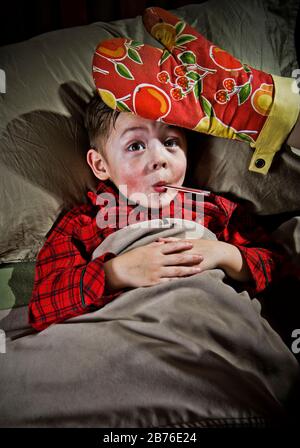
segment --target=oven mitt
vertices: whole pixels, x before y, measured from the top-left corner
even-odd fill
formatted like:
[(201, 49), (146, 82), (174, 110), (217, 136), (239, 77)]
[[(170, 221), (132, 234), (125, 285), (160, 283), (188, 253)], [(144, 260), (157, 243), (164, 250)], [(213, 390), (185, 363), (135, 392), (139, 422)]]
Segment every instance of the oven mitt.
[(299, 101), (292, 89), (293, 80), (268, 74), (242, 63), (227, 52), (210, 42), (182, 20), (160, 8), (148, 8), (143, 15), (143, 21), (146, 28), (165, 48), (162, 49), (140, 43), (128, 38), (115, 38), (103, 41), (98, 45), (93, 58), (93, 76), (96, 87), (104, 102), (111, 108), (134, 113), (145, 118), (162, 121), (166, 123), (221, 137), (246, 141), (255, 149), (249, 168), (251, 170), (266, 174), (270, 168), (275, 152), (279, 150), (296, 122), (299, 112)]

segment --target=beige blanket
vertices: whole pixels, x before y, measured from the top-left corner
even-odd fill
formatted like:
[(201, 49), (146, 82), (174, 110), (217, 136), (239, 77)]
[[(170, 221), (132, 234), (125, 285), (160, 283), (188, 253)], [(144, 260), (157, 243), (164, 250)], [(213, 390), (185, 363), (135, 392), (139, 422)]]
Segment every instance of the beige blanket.
[[(299, 383), (299, 368), (295, 358), (272, 328), (260, 315), (260, 306), (257, 300), (251, 300), (246, 292), (237, 293), (227, 282), (223, 271), (216, 269), (196, 275), (153, 286), (129, 290), (101, 309), (50, 327), (41, 333), (21, 334), (7, 341), (6, 354), (0, 354), (0, 426), (112, 427), (189, 426), (260, 426), (272, 421), (282, 422), (291, 410), (291, 396), (296, 400)], [(165, 227), (125, 228), (116, 232), (104, 241), (96, 252), (110, 250), (119, 253), (154, 240), (158, 235), (197, 236), (205, 230), (180, 228), (169, 222)], [(215, 237), (209, 233), (202, 233), (205, 238)]]

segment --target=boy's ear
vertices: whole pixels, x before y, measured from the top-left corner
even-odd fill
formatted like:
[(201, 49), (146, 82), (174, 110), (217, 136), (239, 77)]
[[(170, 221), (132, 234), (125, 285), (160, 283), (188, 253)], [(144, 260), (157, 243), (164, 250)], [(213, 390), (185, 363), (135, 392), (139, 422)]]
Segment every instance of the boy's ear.
[(86, 155), (87, 162), (91, 168), (95, 176), (99, 179), (104, 181), (110, 178), (110, 175), (107, 164), (103, 156), (96, 150), (92, 148), (90, 148), (87, 152), (87, 157)]

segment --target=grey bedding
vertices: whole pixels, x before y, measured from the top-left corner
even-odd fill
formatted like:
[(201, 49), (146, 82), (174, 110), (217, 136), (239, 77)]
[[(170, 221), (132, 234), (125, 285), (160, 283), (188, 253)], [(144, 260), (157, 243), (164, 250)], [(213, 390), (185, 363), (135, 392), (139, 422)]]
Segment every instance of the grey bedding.
[[(25, 325), (7, 331), (6, 354), (0, 354), (0, 426), (45, 427), (105, 427), (198, 426), (263, 426), (273, 421), (282, 421), (288, 416), (291, 396), (295, 401), (299, 385), (299, 367), (297, 361), (278, 335), (261, 316), (259, 301), (251, 300), (246, 292), (238, 293), (229, 285), (223, 271), (216, 269), (204, 273), (145, 288), (128, 290), (103, 308), (52, 326), (39, 334), (27, 329)], [(137, 228), (133, 226), (118, 231), (109, 237), (97, 250), (110, 250), (121, 253), (131, 248), (154, 240), (159, 235), (185, 236), (185, 228), (178, 228), (171, 222), (163, 228)], [(203, 234), (206, 238), (215, 237), (210, 234)]]

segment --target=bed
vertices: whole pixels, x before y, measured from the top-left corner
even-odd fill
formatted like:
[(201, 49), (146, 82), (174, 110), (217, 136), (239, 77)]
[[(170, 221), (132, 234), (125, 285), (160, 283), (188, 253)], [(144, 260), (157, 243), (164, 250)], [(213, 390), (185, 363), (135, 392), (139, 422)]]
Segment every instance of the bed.
[[(242, 202), (288, 251), (289, 255), (280, 283), (253, 300), (246, 291), (236, 291), (228, 282), (222, 270), (216, 269), (201, 275), (174, 281), (172, 286), (165, 284), (128, 291), (103, 308), (50, 327), (38, 333), (28, 325), (28, 304), (33, 286), (35, 259), (50, 229), (66, 210), (85, 201), (85, 193), (97, 185), (84, 159), (88, 143), (83, 118), (86, 105), (93, 92), (91, 65), (94, 49), (101, 39), (124, 35), (149, 44), (156, 44), (143, 28), (141, 17), (115, 22), (101, 23), (51, 32), (20, 43), (0, 48), (0, 66), (6, 74), (6, 92), (1, 94), (0, 151), (1, 228), (0, 245), (0, 427), (262, 427), (277, 425), (295, 425), (299, 422), (300, 374), (299, 361), (300, 341), (299, 295), (300, 211), (299, 190), (300, 150), (285, 145), (275, 158), (267, 176), (247, 171), (252, 153), (247, 144), (201, 135), (195, 136), (193, 158), (185, 185), (205, 188)], [(298, 5), (296, 1), (259, 0), (252, 2), (210, 0), (206, 3), (187, 6), (174, 11), (212, 41), (229, 51), (244, 62), (274, 74), (291, 77), (298, 66), (294, 38)], [(174, 236), (204, 233), (207, 238), (214, 238), (213, 234), (169, 220), (157, 223), (156, 228), (130, 226), (117, 232), (105, 241), (97, 254), (108, 249), (120, 253), (154, 239), (157, 235)]]

